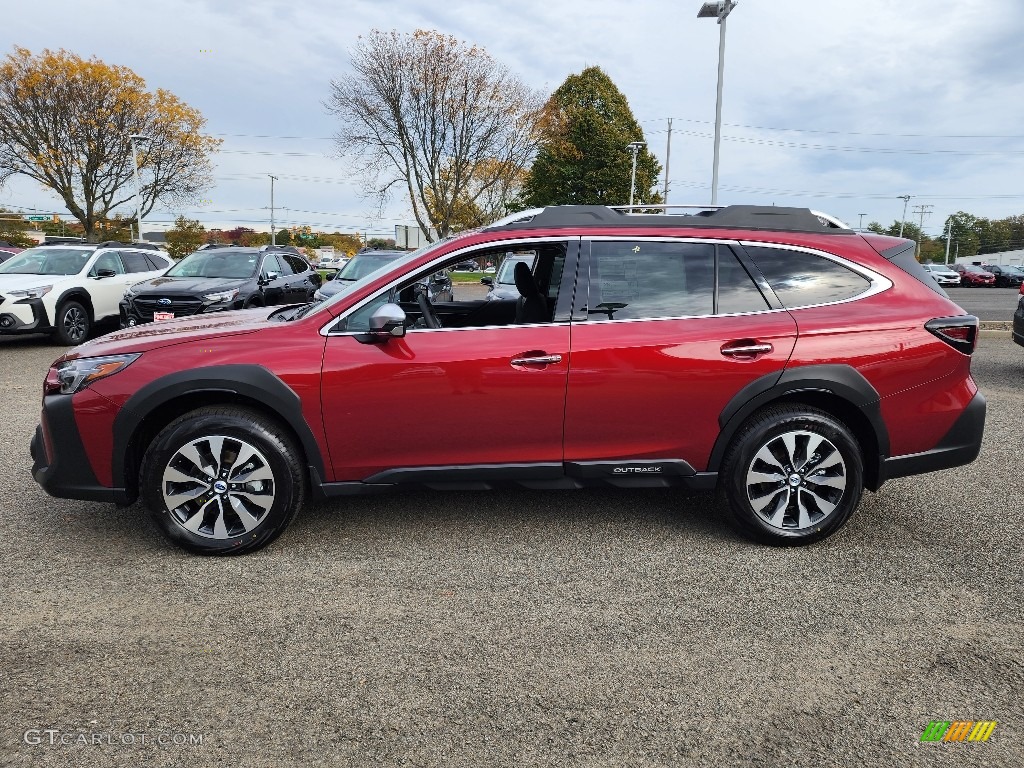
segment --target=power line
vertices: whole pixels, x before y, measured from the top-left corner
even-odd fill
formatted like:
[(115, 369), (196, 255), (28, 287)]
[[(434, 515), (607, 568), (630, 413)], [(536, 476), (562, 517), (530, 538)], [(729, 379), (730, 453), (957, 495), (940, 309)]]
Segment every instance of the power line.
[[(744, 124), (723, 123), (723, 125), (735, 128), (829, 135), (846, 135), (876, 137), (907, 138), (973, 139), (1024, 139), (1024, 135), (1012, 134), (929, 134), (843, 131), (802, 128), (763, 126)], [(713, 125), (713, 121), (679, 118), (671, 118), (683, 122), (700, 124)], [(642, 123), (661, 122), (668, 118), (653, 118), (640, 121)]]

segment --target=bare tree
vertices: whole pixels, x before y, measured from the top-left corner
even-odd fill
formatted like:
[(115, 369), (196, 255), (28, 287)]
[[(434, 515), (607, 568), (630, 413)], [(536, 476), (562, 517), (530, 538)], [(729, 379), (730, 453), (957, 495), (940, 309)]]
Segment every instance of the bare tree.
[(27, 176), (55, 191), (91, 238), (98, 224), (120, 206), (127, 205), (134, 220), (135, 198), (134, 168), (130, 136), (134, 134), (149, 138), (137, 144), (142, 186), (142, 215), (148, 214), (158, 202), (173, 205), (193, 199), (212, 184), (209, 155), (221, 142), (201, 133), (206, 121), (201, 114), (165, 90), (146, 91), (144, 80), (126, 67), (110, 66), (94, 58), (86, 60), (65, 51), (44, 51), (38, 56), (23, 48), (17, 48), (0, 63), (0, 183), (16, 173)]
[(420, 229), (429, 239), (431, 226), (444, 238), (466, 218), (466, 205), (475, 207), (479, 218), (493, 220), (529, 165), (536, 147), (536, 124), (543, 99), (482, 49), (434, 31), (418, 30), (410, 34), (375, 30), (360, 39), (351, 55), (353, 72), (334, 81), (327, 108), (340, 119), (336, 140), (339, 153), (355, 158), (368, 195), (376, 197), (382, 206), (396, 186), (404, 186)]

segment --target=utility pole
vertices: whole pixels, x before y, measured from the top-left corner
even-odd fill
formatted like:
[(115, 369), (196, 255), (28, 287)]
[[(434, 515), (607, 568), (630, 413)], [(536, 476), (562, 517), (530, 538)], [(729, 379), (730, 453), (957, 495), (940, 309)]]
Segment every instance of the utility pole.
[(669, 178), (669, 171), (671, 144), (672, 128), (672, 118), (667, 118), (668, 130), (665, 168), (664, 175), (663, 204), (668, 205)]
[(930, 209), (934, 207), (933, 205), (922, 204), (922, 205), (915, 206), (915, 213), (919, 215), (920, 218), (919, 231), (915, 256), (919, 259), (921, 252), (921, 239), (923, 235), (923, 222), (926, 215), (932, 214)]
[(863, 233), (863, 221), (864, 217), (868, 214), (864, 213), (859, 213), (861, 214), (858, 214), (860, 218), (859, 226), (859, 230)]
[(269, 174), (268, 175), (271, 180), (271, 227), (272, 245), (276, 245), (275, 211), (274, 204), (274, 183), (278, 178)]
[(903, 237), (904, 231), (904, 227), (906, 219), (906, 212), (908, 203), (912, 196), (908, 195), (903, 195), (905, 196), (900, 196), (896, 199), (904, 199), (904, 206), (903, 215), (901, 221), (900, 233), (899, 237)]

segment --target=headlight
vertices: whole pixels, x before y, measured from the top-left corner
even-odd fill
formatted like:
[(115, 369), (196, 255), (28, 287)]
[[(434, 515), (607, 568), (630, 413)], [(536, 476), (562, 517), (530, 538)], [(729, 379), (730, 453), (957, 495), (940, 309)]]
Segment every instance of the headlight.
[(203, 296), (204, 301), (211, 303), (221, 303), (231, 301), (238, 295), (238, 289), (235, 289), (216, 293), (207, 294)]
[(77, 359), (59, 363), (51, 369), (51, 375), (47, 376), (45, 388), (48, 394), (53, 394), (59, 391), (62, 394), (73, 394), (94, 381), (110, 376), (122, 370), (137, 359), (141, 353)]
[(134, 299), (135, 295), (131, 288), (127, 288), (123, 295), (123, 299), (127, 300)]
[(9, 295), (20, 298), (25, 298), (36, 299), (40, 298), (48, 293), (52, 290), (52, 285), (9, 291)]

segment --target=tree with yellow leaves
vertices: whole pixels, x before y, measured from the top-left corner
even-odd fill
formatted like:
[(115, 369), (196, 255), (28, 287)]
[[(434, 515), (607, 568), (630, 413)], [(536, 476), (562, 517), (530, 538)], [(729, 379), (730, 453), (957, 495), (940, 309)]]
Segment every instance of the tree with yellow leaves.
[(0, 64), (0, 182), (15, 174), (28, 176), (57, 193), (73, 216), (81, 222), (89, 240), (100, 236), (98, 225), (120, 207), (135, 219), (135, 190), (131, 135), (148, 137), (137, 143), (142, 190), (142, 216), (148, 214), (157, 203), (182, 204), (195, 198), (212, 185), (210, 156), (221, 142), (202, 133), (206, 122), (200, 113), (166, 90), (147, 91), (144, 80), (126, 67), (109, 65), (95, 58), (83, 59), (71, 52), (45, 50), (38, 55), (18, 46)]
[(420, 228), (430, 240), (432, 227), (441, 238), (468, 222), (486, 219), (506, 201), (532, 158), (536, 143), (535, 126), (543, 100), (485, 50), (435, 31), (418, 30), (410, 34), (375, 30), (359, 40), (351, 54), (352, 73), (333, 81), (328, 109), (340, 118), (337, 145), (340, 152), (356, 160), (368, 193), (383, 202), (395, 188), (404, 189)]

